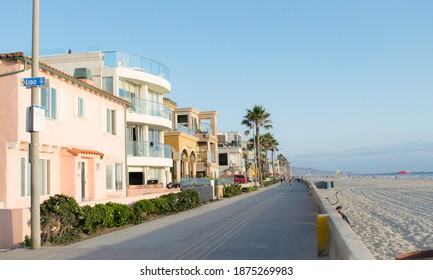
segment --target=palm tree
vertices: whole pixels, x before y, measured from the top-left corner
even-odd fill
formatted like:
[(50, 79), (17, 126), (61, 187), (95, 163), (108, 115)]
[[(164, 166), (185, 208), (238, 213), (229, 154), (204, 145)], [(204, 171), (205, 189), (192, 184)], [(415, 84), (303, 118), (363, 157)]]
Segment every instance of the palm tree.
[[(269, 132), (262, 135), (261, 143), (263, 144), (264, 148), (265, 156), (266, 154), (267, 155), (269, 151), (271, 151), (271, 159), (272, 167), (273, 179), (275, 179), (275, 171), (274, 156), (274, 152), (277, 151), (278, 151), (278, 147), (279, 143), (278, 142), (271, 133), (270, 134)], [(267, 159), (267, 157), (266, 155), (266, 159)]]
[[(247, 114), (243, 118), (241, 124), (247, 126), (248, 130), (245, 131), (245, 134), (247, 137), (252, 129), (255, 133), (256, 145), (256, 149), (255, 154), (257, 163), (260, 164), (261, 157), (260, 150), (260, 128), (268, 129), (272, 128), (272, 122), (270, 119), (270, 113), (266, 112), (266, 110), (262, 107), (264, 106), (256, 105), (251, 109), (247, 109)], [(262, 176), (260, 168), (258, 168), (258, 174), (260, 187), (263, 187), (263, 183)]]
[[(279, 161), (279, 165), (285, 169), (283, 170), (286, 170), (288, 163), (289, 163), (285, 156), (281, 154), (280, 153), (277, 157), (277, 158)], [(284, 176), (286, 175), (285, 173), (287, 172), (284, 172)]]

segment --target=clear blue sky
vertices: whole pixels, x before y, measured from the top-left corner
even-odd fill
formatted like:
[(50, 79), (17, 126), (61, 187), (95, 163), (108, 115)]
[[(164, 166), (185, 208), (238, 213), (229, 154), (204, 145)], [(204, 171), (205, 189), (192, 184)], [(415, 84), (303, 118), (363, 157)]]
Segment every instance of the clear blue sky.
[[(361, 172), (380, 172), (406, 170), (433, 171), (433, 1), (366, 0), (266, 1), (201, 1), (197, 0), (167, 1), (128, 0), (120, 1), (67, 1), (41, 0), (40, 50), (70, 49), (74, 52), (93, 50), (116, 50), (144, 56), (165, 64), (171, 70), (172, 93), (167, 96), (178, 103), (178, 107), (194, 107), (200, 110), (216, 110), (220, 112), (218, 123), (219, 131), (246, 131), (240, 123), (247, 110), (255, 105), (263, 105), (271, 115), (274, 127), (271, 132), (280, 143), (280, 152), (292, 162), (292, 166)], [(2, 30), (0, 53), (31, 50), (31, 0), (3, 0), (1, 6), (3, 12), (0, 19)]]

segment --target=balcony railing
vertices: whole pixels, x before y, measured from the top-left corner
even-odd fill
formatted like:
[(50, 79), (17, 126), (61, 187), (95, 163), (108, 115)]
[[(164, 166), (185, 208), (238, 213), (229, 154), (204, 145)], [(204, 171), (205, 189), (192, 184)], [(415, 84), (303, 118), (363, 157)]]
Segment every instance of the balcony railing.
[(178, 127), (173, 130), (176, 131), (184, 132), (191, 135), (195, 135), (197, 133), (196, 131), (185, 126), (181, 124), (179, 124), (176, 126)]
[(210, 124), (204, 123), (206, 124), (201, 124), (199, 128), (197, 129), (196, 133), (199, 134), (212, 134), (212, 125)]
[(127, 141), (127, 155), (129, 156), (140, 157), (148, 157), (167, 158), (171, 158), (171, 146), (169, 145), (159, 143), (139, 141)]
[(171, 120), (171, 111), (169, 107), (161, 103), (151, 101), (137, 98), (126, 97), (122, 97), (122, 98), (131, 102), (132, 106), (128, 108), (128, 112), (154, 116), (165, 118)]
[(143, 57), (135, 55), (114, 51), (110, 51), (108, 52), (104, 52), (104, 66), (112, 68), (121, 67), (125, 67), (159, 76), (169, 81), (169, 69), (164, 65), (160, 63), (150, 59)]

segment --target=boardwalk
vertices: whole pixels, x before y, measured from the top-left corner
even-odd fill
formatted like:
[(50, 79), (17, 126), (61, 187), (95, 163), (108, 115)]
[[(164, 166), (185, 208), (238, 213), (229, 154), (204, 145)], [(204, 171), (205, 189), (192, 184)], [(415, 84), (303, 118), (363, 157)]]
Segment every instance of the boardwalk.
[(146, 259), (151, 260), (230, 260), (287, 260), (291, 259), (306, 260), (318, 259), (317, 253), (315, 223), (316, 215), (312, 200), (306, 187), (300, 183), (293, 182), (290, 187), (287, 181), (283, 184), (279, 184), (254, 192), (212, 203), (195, 209), (128, 228), (62, 247), (45, 247), (39, 250), (23, 249), (17, 249), (7, 252), (0, 252), (0, 259), (49, 259), (56, 260), (85, 259), (132, 260)]

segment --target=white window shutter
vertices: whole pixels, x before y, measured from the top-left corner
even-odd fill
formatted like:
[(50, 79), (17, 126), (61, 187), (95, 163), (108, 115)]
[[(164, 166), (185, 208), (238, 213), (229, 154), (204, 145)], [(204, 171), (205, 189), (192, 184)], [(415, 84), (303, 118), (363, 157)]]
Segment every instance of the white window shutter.
[(74, 109), (73, 107), (74, 112), (74, 116), (77, 117), (79, 116), (79, 96), (76, 95), (74, 98)]
[(107, 132), (106, 129), (107, 125), (106, 112), (107, 108), (103, 106), (101, 106), (101, 115), (100, 113), (101, 119), (101, 132)]
[(88, 106), (88, 99), (83, 99), (84, 105), (83, 103), (84, 109), (83, 107), (84, 114), (84, 118), (87, 119), (88, 119), (88, 114), (87, 116), (88, 112), (87, 108)]
[(121, 136), (125, 135), (124, 134), (125, 127), (124, 126), (124, 116), (123, 111), (119, 110), (116, 110), (116, 135)]
[(64, 123), (66, 123), (67, 113), (67, 97), (65, 92), (61, 91), (57, 91), (58, 99), (58, 118), (59, 122)]

